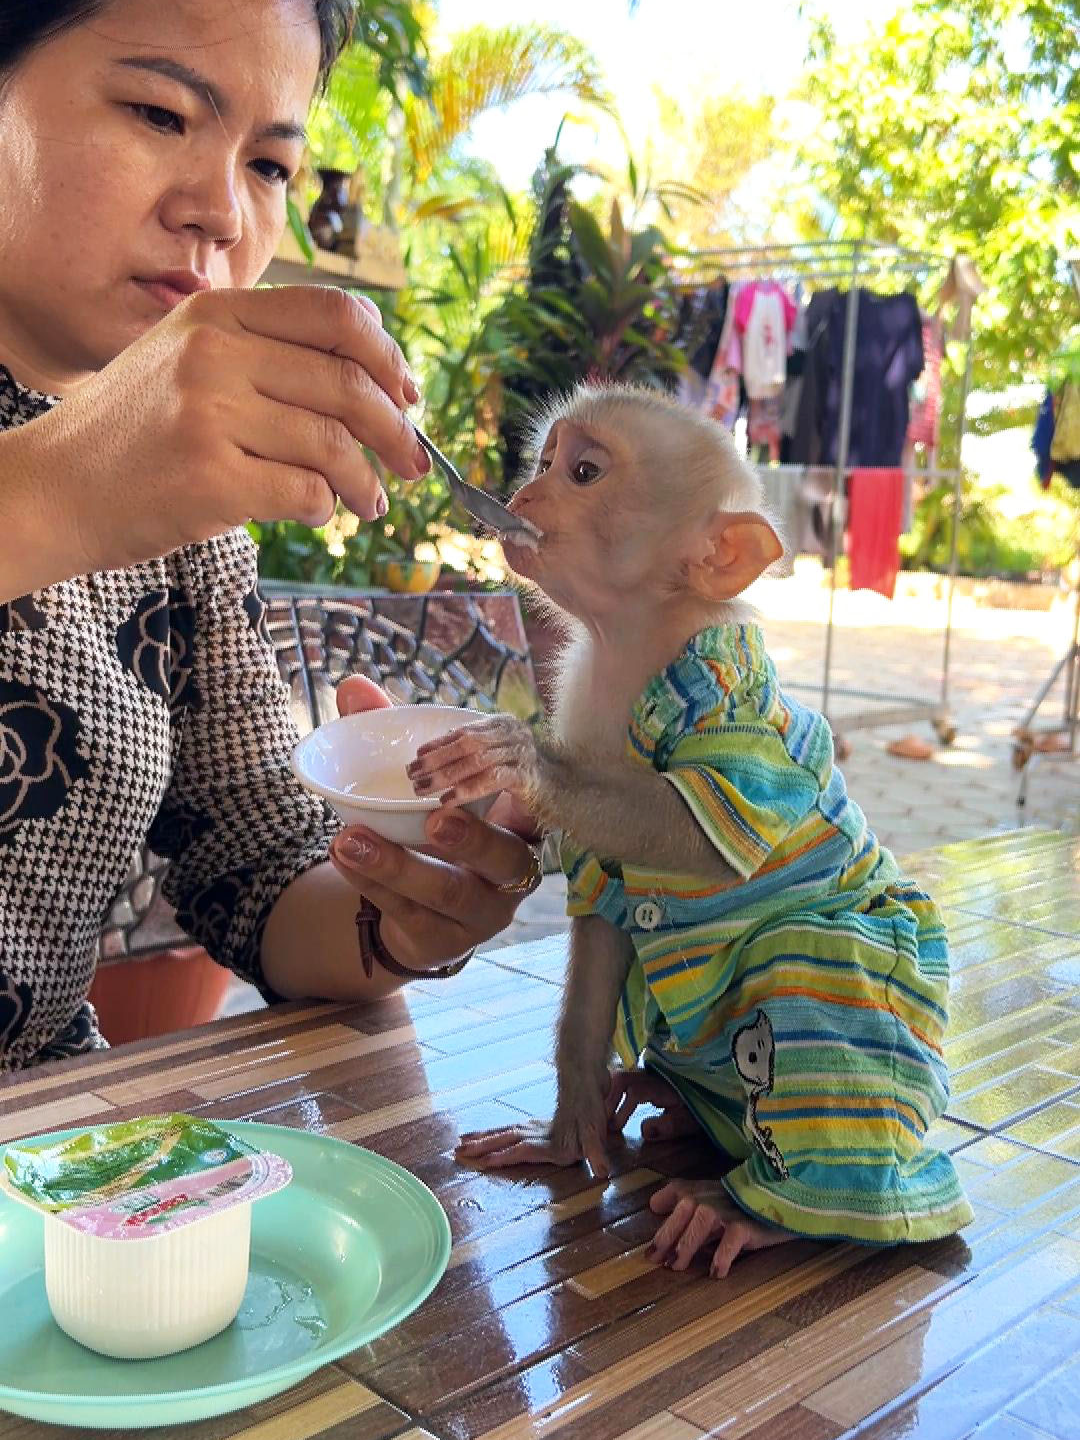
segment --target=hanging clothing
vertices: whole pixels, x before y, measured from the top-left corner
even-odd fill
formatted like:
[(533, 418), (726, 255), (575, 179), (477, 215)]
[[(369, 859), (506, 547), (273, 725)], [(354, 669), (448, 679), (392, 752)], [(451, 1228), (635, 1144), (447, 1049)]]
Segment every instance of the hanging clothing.
[(708, 379), (724, 325), (728, 306), (728, 283), (722, 276), (709, 285), (698, 287), (682, 296), (674, 344), (686, 355), (690, 368), (704, 380)]
[(815, 467), (822, 462), (826, 396), (830, 370), (829, 320), (840, 299), (838, 291), (826, 290), (812, 296), (805, 315), (805, 350), (801, 371), (801, 383), (794, 422), (785, 433), (789, 437), (782, 448), (782, 459)]
[(761, 447), (767, 450), (769, 460), (775, 464), (780, 458), (782, 409), (783, 399), (781, 392), (772, 395), (750, 398), (748, 408), (747, 440), (751, 447)]
[(775, 526), (784, 547), (784, 555), (768, 572), (779, 578), (787, 578), (794, 574), (794, 558), (802, 524), (801, 475), (790, 467), (769, 466), (759, 468), (759, 476), (762, 486), (764, 508)]
[[(854, 467), (899, 467), (909, 420), (909, 387), (924, 367), (921, 317), (913, 294), (878, 295), (859, 289), (850, 429), (847, 462)], [(823, 430), (823, 462), (835, 463), (838, 451), (847, 302), (846, 294), (842, 303), (832, 306), (828, 320), (829, 375), (825, 396)]]
[(1030, 445), (1036, 457), (1036, 466), (1038, 478), (1043, 489), (1048, 489), (1054, 472), (1054, 466), (1051, 456), (1051, 451), (1055, 426), (1055, 402), (1053, 392), (1048, 388), (1039, 407)]
[(789, 347), (781, 419), (781, 459), (788, 462), (791, 458), (786, 449), (796, 431), (800, 406), (808, 340), (808, 305), (798, 300), (796, 318), (789, 337)]
[(751, 281), (740, 293), (735, 302), (735, 326), (742, 338), (742, 373), (748, 396), (752, 400), (781, 395), (785, 381), (789, 333), (794, 325), (798, 311), (792, 299), (775, 280)]
[(849, 511), (848, 542), (852, 590), (872, 589), (889, 599), (893, 599), (899, 564), (899, 540), (903, 524), (904, 472), (898, 468), (894, 470), (854, 470), (848, 480)]
[(741, 391), (739, 372), (728, 365), (722, 348), (718, 348), (708, 383), (704, 407), (709, 416), (728, 428), (733, 429), (739, 413)]
[(729, 290), (727, 310), (718, 345), (716, 361), (741, 376), (743, 360), (740, 333), (736, 325), (736, 315), (739, 311), (741, 298), (749, 282), (737, 281), (732, 283)]
[(680, 403), (692, 410), (700, 410), (705, 406), (707, 383), (693, 367), (689, 366), (679, 375), (678, 390), (677, 394)]
[(923, 373), (915, 379), (911, 396), (910, 415), (906, 439), (907, 446), (921, 444), (929, 448), (936, 448), (938, 443), (941, 394), (941, 370), (943, 355), (943, 331), (940, 317), (922, 316), (922, 342), (924, 361)]
[(1080, 460), (1080, 385), (1068, 380), (1062, 388), (1056, 407), (1055, 421), (1050, 447), (1050, 457), (1056, 464)]

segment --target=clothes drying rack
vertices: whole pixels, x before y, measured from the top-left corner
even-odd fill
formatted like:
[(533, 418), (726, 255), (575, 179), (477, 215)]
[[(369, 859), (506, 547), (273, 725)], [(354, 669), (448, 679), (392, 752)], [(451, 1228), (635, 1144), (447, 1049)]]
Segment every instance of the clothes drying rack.
[[(848, 466), (856, 357), (859, 287), (871, 281), (887, 282), (903, 276), (922, 284), (938, 271), (944, 279), (953, 257), (872, 240), (819, 240), (782, 244), (767, 244), (703, 250), (693, 254), (693, 276), (680, 273), (679, 282), (703, 284), (722, 276), (734, 280), (773, 278), (800, 281), (809, 286), (848, 282), (841, 376), (841, 398), (835, 464), (825, 467), (833, 471), (830, 511), (829, 603), (821, 684), (791, 683), (790, 689), (814, 689), (820, 691), (820, 708), (838, 733), (928, 719), (945, 745), (951, 744), (956, 734), (949, 708), (949, 679), (953, 611), (963, 490), (962, 468), (939, 468), (933, 453), (928, 468), (914, 471), (921, 479), (952, 480), (953, 490), (949, 565), (947, 578), (940, 691), (935, 699), (924, 699), (865, 689), (835, 686), (833, 680), (835, 602), (839, 548), (846, 515), (846, 479), (855, 467)], [(957, 455), (964, 435), (974, 346), (968, 330), (957, 423)], [(830, 708), (838, 697), (869, 706), (834, 718)]]
[[(1040, 687), (1015, 732), (1012, 759), (1014, 768), (1021, 773), (1016, 802), (1017, 823), (1022, 826), (1026, 820), (1030, 768), (1028, 763), (1042, 751), (1044, 742), (1060, 740), (1068, 757), (1075, 758), (1077, 753), (1077, 740), (1080, 733), (1080, 573), (1076, 584), (1072, 641)], [(1038, 728), (1035, 723), (1044, 704), (1058, 681), (1064, 676), (1064, 703), (1061, 723)], [(1080, 300), (1080, 254), (1065, 256), (1077, 296)], [(1047, 757), (1061, 753), (1061, 747), (1051, 744)], [(1080, 549), (1076, 558), (1080, 568)]]

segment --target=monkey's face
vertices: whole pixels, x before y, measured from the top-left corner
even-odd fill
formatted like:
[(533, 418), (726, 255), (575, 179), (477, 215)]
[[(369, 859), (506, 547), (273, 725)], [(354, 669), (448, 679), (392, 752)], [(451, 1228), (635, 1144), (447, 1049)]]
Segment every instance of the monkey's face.
[(654, 493), (650, 495), (630, 426), (582, 420), (572, 416), (555, 421), (543, 443), (533, 478), (520, 489), (509, 504), (513, 512), (531, 520), (544, 534), (536, 550), (507, 542), (507, 560), (519, 574), (532, 581), (560, 606), (583, 620), (598, 615), (640, 592), (641, 584), (654, 578), (658, 523)]

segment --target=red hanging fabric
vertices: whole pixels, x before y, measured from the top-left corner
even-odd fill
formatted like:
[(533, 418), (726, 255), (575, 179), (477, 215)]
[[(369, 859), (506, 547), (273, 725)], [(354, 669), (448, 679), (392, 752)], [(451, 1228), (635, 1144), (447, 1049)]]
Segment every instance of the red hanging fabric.
[(904, 474), (901, 469), (878, 469), (853, 470), (849, 479), (848, 546), (852, 589), (872, 589), (892, 600), (899, 566), (899, 539), (901, 532), (903, 509)]

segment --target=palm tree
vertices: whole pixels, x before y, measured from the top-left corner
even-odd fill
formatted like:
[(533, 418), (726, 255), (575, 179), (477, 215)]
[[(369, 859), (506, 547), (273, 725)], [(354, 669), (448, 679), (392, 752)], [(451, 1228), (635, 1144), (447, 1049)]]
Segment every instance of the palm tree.
[[(444, 53), (431, 58), (427, 66), (427, 93), (396, 95), (385, 87), (378, 56), (364, 46), (352, 46), (336, 70), (327, 94), (310, 121), (315, 163), (365, 171), (368, 194), (378, 199), (384, 223), (403, 229), (421, 207), (426, 218), (439, 213), (439, 183), (453, 167), (454, 146), (479, 116), (529, 96), (564, 93), (569, 100), (611, 112), (612, 103), (597, 61), (585, 44), (565, 31), (542, 25), (511, 25), (495, 29), (479, 26), (456, 35)], [(465, 196), (447, 196), (447, 219), (461, 210)]]

